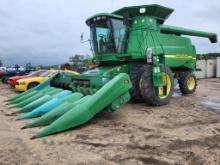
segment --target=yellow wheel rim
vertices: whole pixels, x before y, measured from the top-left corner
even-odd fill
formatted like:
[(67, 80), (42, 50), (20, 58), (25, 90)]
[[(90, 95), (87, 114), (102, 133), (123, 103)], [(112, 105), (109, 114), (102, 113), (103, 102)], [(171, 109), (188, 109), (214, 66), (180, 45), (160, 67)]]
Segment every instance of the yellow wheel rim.
[(171, 80), (168, 74), (166, 73), (164, 73), (163, 78), (163, 83), (164, 81), (166, 85), (163, 87), (158, 87), (158, 96), (162, 99), (166, 98), (170, 93), (171, 91), (171, 87), (172, 85)]
[(189, 79), (187, 81), (187, 86), (189, 90), (193, 90), (195, 86), (195, 79), (193, 77), (189, 77)]

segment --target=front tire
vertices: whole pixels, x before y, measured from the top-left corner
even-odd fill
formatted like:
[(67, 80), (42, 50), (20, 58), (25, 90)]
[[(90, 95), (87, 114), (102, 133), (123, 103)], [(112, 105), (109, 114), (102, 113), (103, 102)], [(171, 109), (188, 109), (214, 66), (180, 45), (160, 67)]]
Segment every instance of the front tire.
[(135, 103), (138, 103), (143, 102), (143, 98), (142, 98), (139, 86), (140, 79), (142, 74), (147, 68), (147, 66), (145, 65), (137, 65), (136, 67), (131, 70), (130, 75), (131, 82), (132, 84), (132, 88), (130, 89), (131, 97), (131, 101)]
[(184, 94), (191, 94), (195, 92), (197, 85), (197, 81), (196, 77), (194, 73), (190, 71), (186, 72), (185, 72), (181, 74), (179, 80), (178, 80), (180, 91)]
[(161, 68), (163, 73), (164, 73), (164, 81), (166, 81), (166, 85), (163, 87), (156, 87), (153, 85), (152, 66), (149, 65), (145, 71), (142, 75), (140, 81), (140, 88), (142, 97), (147, 104), (154, 106), (160, 106), (168, 104), (173, 93), (173, 76), (171, 70), (168, 68), (167, 67)]
[(38, 85), (40, 84), (37, 82), (33, 82), (29, 84), (27, 88), (27, 90), (28, 90), (37, 86)]
[(3, 76), (2, 79), (2, 83), (6, 84), (9, 78), (9, 76)]

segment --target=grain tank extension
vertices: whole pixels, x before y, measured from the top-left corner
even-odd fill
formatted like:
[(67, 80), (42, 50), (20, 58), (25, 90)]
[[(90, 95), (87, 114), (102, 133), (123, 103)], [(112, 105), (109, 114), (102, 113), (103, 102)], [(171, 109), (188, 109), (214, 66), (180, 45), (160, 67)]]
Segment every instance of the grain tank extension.
[[(190, 39), (185, 35), (192, 36), (203, 37), (207, 38), (213, 43), (217, 43), (217, 36), (215, 33), (193, 30), (172, 26), (165, 25), (164, 23), (174, 10), (172, 9), (158, 5), (145, 5), (141, 6), (126, 7), (110, 13), (103, 13), (97, 14), (87, 19), (86, 23), (90, 28), (91, 36), (90, 41), (94, 56), (93, 60), (97, 67), (81, 74), (69, 77), (65, 82), (59, 74), (47, 82), (32, 90), (14, 97), (9, 100), (16, 107), (21, 108), (16, 112), (28, 112), (19, 118), (21, 119), (40, 117), (35, 120), (26, 124), (25, 128), (49, 125), (36, 134), (33, 138), (42, 137), (81, 125), (92, 119), (94, 115), (106, 108), (111, 113), (129, 101), (138, 102), (144, 102), (150, 105), (157, 106), (168, 104), (173, 93), (174, 79), (178, 80), (180, 89), (183, 94), (190, 94), (195, 92), (197, 83), (194, 73), (196, 66), (196, 50)], [(34, 101), (30, 99), (37, 96), (43, 96)]]

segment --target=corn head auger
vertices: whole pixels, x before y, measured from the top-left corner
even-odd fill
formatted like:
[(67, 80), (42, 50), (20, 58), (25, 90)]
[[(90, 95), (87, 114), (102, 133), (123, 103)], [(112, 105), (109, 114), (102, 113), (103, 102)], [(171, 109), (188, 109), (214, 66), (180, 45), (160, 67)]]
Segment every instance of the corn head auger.
[(165, 25), (163, 23), (173, 11), (172, 9), (157, 5), (147, 5), (143, 6), (126, 7), (118, 10), (112, 13), (103, 13), (95, 15), (86, 20), (86, 24), (90, 27), (91, 35), (90, 41), (94, 55), (93, 61), (97, 64), (97, 68), (86, 71), (80, 75), (70, 75), (63, 73), (59, 73), (44, 83), (31, 90), (10, 98), (8, 103), (19, 109), (13, 113), (26, 113), (19, 117), (19, 120), (40, 117), (35, 120), (27, 124), (22, 128), (27, 128), (41, 126), (46, 126), (32, 138), (38, 138), (59, 132), (82, 125), (91, 119), (98, 113), (104, 109), (113, 112), (129, 101), (138, 102), (145, 102), (150, 105), (158, 106), (168, 104), (173, 92), (174, 79), (178, 80), (180, 89), (183, 94), (190, 94), (195, 92), (197, 83), (195, 75), (193, 73), (196, 68), (196, 51), (189, 38), (184, 37), (180, 35), (188, 35), (209, 38), (212, 43), (217, 43), (217, 35), (213, 33), (193, 30)]

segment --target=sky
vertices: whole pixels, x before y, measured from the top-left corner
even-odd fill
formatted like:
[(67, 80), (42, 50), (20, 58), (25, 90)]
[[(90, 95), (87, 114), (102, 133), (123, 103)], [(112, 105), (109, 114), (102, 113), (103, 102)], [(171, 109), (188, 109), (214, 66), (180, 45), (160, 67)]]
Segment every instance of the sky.
[[(34, 65), (45, 65), (60, 64), (68, 62), (69, 57), (78, 54), (87, 54), (91, 55), (89, 43), (80, 43), (80, 36), (82, 32), (84, 35), (84, 39), (89, 39), (89, 29), (85, 22), (87, 18), (97, 13), (107, 12), (111, 12), (125, 6), (143, 5), (150, 4), (158, 4), (175, 9), (173, 13), (166, 22), (166, 24), (199, 30), (215, 32), (220, 36), (220, 0), (189, 0), (182, 1), (178, 0), (127, 0), (79, 0), (81, 1), (70, 0), (0, 0), (0, 58), (5, 65), (12, 65), (16, 64), (23, 65), (26, 63), (30, 62)], [(220, 47), (219, 43), (215, 44), (211, 44), (208, 39), (192, 37), (192, 41), (196, 46), (198, 53), (220, 52)]]

